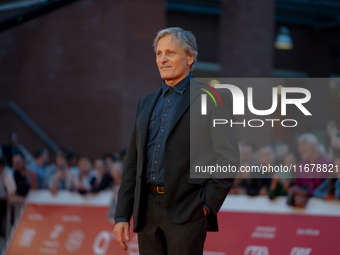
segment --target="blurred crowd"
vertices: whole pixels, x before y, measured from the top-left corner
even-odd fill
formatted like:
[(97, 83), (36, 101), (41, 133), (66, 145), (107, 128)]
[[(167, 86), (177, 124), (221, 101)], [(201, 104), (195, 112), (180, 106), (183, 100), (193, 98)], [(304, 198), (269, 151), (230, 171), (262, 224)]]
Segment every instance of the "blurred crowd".
[(0, 196), (13, 195), (26, 196), (30, 189), (49, 189), (54, 195), (60, 190), (67, 190), (84, 194), (91, 192), (95, 193), (108, 189), (116, 191), (120, 184), (123, 167), (124, 153), (108, 153), (93, 160), (89, 155), (78, 155), (74, 152), (65, 149), (57, 152), (53, 163), (49, 165), (49, 151), (45, 148), (39, 148), (34, 152), (32, 160), (28, 161), (24, 154), (26, 153), (21, 150), (21, 146), (11, 145), (2, 146), (2, 155), (0, 158)]
[(264, 171), (264, 173), (244, 172), (239, 172), (230, 193), (233, 194), (246, 194), (252, 196), (262, 195), (274, 199), (278, 196), (286, 196), (288, 205), (299, 207), (305, 207), (310, 197), (316, 197), (328, 200), (340, 200), (340, 133), (336, 126), (335, 122), (331, 121), (327, 124), (326, 136), (327, 138), (325, 144), (320, 143), (316, 136), (311, 133), (305, 133), (300, 135), (295, 138), (292, 144), (287, 144), (281, 143), (273, 145), (267, 145), (257, 149), (254, 145), (247, 141), (242, 141), (239, 143), (241, 159), (240, 168), (249, 169), (253, 166), (260, 168), (271, 166), (284, 166), (292, 171)]
[(120, 185), (123, 168), (123, 163), (125, 156), (125, 151), (108, 153), (94, 160), (88, 155), (79, 155), (73, 151), (67, 149), (63, 149), (55, 153), (53, 162), (50, 162), (50, 154), (48, 148), (39, 148), (32, 154), (25, 149), (25, 147), (19, 144), (18, 134), (13, 130), (9, 135), (9, 143), (0, 145), (0, 236), (3, 236), (5, 232), (5, 218), (8, 198), (25, 197), (30, 190), (44, 189), (49, 190), (53, 195), (57, 194), (59, 190), (67, 190), (71, 192), (76, 192), (80, 194), (97, 193), (106, 190), (110, 190), (117, 194)]
[[(319, 197), (327, 200), (340, 199), (340, 134), (334, 122), (328, 122), (326, 133), (328, 138), (326, 144), (320, 143), (316, 136), (310, 132), (297, 136), (294, 142), (289, 145), (284, 143), (264, 146), (257, 149), (254, 145), (247, 141), (240, 141), (239, 145), (241, 158), (240, 167), (264, 166), (288, 166), (292, 171), (286, 172), (268, 172), (261, 174), (250, 172), (239, 172), (230, 193), (235, 194), (246, 194), (252, 196), (262, 195), (274, 199), (278, 196), (287, 196), (287, 204), (298, 207), (304, 207), (310, 197)], [(53, 195), (60, 190), (67, 190), (82, 194), (99, 192), (103, 190), (111, 190), (116, 193), (119, 187), (123, 170), (123, 163), (126, 151), (107, 153), (93, 160), (89, 155), (80, 155), (68, 149), (61, 150), (56, 153), (54, 162), (50, 163), (49, 149), (39, 148), (31, 155), (19, 142), (17, 133), (13, 130), (9, 135), (9, 142), (0, 146), (0, 197), (5, 197), (11, 195), (26, 196), (30, 189), (49, 189)], [(309, 171), (308, 175), (299, 171), (300, 167), (315, 165), (333, 165), (332, 171)], [(294, 173), (291, 166), (296, 166)]]

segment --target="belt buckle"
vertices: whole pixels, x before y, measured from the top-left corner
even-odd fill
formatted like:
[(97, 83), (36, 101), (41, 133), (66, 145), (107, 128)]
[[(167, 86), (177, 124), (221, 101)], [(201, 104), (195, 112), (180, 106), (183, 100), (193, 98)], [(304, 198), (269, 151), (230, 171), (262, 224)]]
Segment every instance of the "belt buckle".
[(159, 191), (159, 186), (155, 186), (157, 187), (156, 190), (157, 188), (157, 193), (162, 194), (165, 192), (163, 191)]

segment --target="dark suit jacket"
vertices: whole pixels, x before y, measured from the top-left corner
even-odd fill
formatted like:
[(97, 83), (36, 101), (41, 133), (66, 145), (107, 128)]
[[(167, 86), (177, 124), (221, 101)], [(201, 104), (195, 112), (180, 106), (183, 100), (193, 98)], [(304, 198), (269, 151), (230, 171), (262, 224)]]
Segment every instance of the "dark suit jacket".
[[(165, 147), (164, 164), (164, 196), (168, 215), (173, 222), (180, 223), (190, 220), (196, 210), (201, 210), (204, 203), (212, 210), (208, 216), (208, 231), (218, 231), (217, 214), (225, 199), (233, 183), (233, 178), (216, 179), (208, 178), (190, 178), (190, 145), (195, 146), (195, 141), (190, 141), (190, 123), (196, 126), (195, 122), (200, 122), (200, 118), (208, 118), (205, 116), (201, 116), (190, 121), (190, 112), (194, 104), (201, 104), (199, 95), (206, 92), (196, 88), (203, 87), (199, 82), (194, 82), (186, 89), (173, 119)], [(153, 109), (161, 92), (160, 88), (139, 101), (131, 138), (127, 151), (124, 171), (119, 191), (115, 217), (125, 217), (130, 219), (133, 214), (133, 231), (137, 232), (142, 229), (144, 221), (142, 212), (144, 185), (142, 175), (146, 160), (146, 152), (145, 152), (149, 119)], [(197, 158), (206, 158), (205, 163), (210, 162), (239, 166), (239, 149), (234, 129), (223, 127), (223, 132), (210, 135), (211, 121), (205, 121), (196, 124), (203, 134), (199, 140), (199, 146), (203, 146), (202, 155), (193, 155)], [(220, 89), (219, 95), (226, 100), (223, 107), (217, 107), (212, 104), (207, 108), (210, 119), (217, 114), (221, 119), (221, 115), (231, 117), (231, 95)], [(196, 109), (201, 109), (199, 105)]]

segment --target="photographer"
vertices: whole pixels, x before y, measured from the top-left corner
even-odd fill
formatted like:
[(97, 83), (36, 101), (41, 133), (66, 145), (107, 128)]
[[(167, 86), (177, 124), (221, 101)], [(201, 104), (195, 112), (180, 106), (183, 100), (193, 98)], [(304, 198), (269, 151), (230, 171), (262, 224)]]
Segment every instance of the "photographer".
[(51, 168), (46, 177), (47, 179), (47, 183), (48, 187), (52, 193), (52, 194), (56, 194), (58, 190), (70, 190), (75, 189), (74, 174), (73, 176), (71, 172), (67, 162), (66, 155), (61, 151), (59, 151), (56, 156), (56, 162), (55, 167)]

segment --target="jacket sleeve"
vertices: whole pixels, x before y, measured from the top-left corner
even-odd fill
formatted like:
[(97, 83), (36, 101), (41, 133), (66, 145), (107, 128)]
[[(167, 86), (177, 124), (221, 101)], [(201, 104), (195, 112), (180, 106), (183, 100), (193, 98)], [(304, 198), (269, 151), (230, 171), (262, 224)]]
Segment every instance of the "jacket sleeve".
[(119, 217), (119, 218), (124, 217), (130, 220), (132, 216), (134, 200), (134, 193), (136, 182), (137, 161), (137, 157), (138, 153), (137, 154), (136, 133), (136, 125), (138, 113), (139, 111), (140, 101), (139, 101), (136, 115), (132, 130), (130, 141), (127, 150), (125, 160), (124, 170), (122, 176), (121, 185), (118, 192), (118, 196), (116, 209), (115, 214), (115, 219)]
[[(211, 127), (210, 133), (215, 161), (214, 164), (218, 164), (220, 166), (233, 166), (236, 171), (235, 173), (223, 173), (209, 180), (206, 185), (204, 190), (205, 194), (204, 196), (205, 200), (204, 202), (211, 210), (212, 214), (216, 215), (223, 203), (233, 184), (239, 166), (240, 158), (238, 143), (235, 130), (229, 125), (216, 125), (216, 127)], [(232, 106), (231, 102), (232, 100), (230, 94), (223, 91), (219, 93), (223, 99), (224, 98), (222, 107), (214, 107), (211, 116), (211, 124), (214, 119), (226, 118), (229, 122), (233, 119), (232, 114)]]

